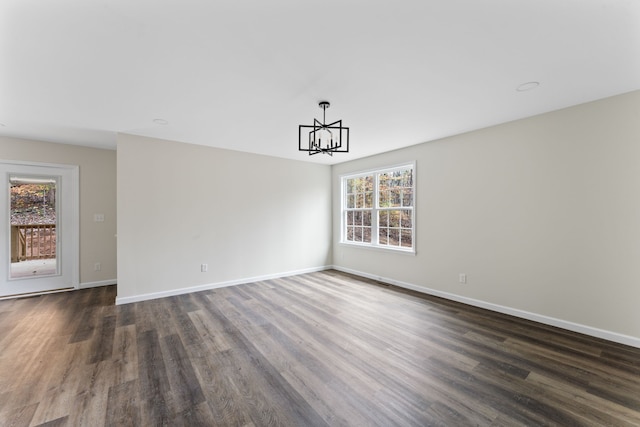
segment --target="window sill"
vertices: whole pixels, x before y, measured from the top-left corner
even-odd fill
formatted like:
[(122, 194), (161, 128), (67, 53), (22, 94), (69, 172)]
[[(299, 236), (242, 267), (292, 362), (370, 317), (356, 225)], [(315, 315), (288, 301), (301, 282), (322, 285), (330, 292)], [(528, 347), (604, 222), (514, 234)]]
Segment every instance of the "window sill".
[(352, 242), (342, 241), (338, 243), (339, 245), (347, 247), (361, 248), (364, 249), (376, 251), (404, 255), (408, 255), (415, 256), (416, 254), (415, 249), (405, 249), (397, 248), (382, 246), (376, 246), (368, 244), (361, 244)]

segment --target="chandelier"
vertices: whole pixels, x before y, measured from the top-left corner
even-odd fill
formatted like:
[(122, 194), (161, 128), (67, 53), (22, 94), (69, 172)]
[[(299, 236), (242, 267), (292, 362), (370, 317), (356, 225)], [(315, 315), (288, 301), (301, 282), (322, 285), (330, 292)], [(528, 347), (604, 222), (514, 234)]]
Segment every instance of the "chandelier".
[(306, 151), (311, 155), (322, 153), (332, 156), (334, 152), (348, 153), (349, 149), (349, 127), (342, 127), (342, 119), (326, 125), (326, 110), (331, 104), (327, 101), (321, 101), (318, 106), (323, 109), (323, 121), (321, 122), (314, 118), (314, 125), (299, 125), (299, 151)]

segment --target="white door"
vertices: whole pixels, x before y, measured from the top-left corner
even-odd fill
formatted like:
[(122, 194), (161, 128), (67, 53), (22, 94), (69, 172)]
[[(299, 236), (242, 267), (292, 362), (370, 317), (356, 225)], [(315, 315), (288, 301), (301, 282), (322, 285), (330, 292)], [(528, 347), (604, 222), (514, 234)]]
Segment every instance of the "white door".
[(4, 161), (0, 160), (0, 180), (2, 187), (0, 198), (0, 279), (0, 297), (14, 296), (74, 288), (79, 285), (78, 263), (78, 166), (43, 164)]

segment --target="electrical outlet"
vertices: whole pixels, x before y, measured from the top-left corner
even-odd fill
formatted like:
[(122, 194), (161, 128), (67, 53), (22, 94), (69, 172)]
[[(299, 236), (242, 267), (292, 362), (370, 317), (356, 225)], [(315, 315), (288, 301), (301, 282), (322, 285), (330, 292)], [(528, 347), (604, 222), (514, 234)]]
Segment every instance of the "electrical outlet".
[(94, 222), (104, 222), (105, 219), (104, 214), (94, 214)]
[(460, 273), (459, 276), (459, 283), (462, 284), (466, 284), (467, 282), (467, 275), (464, 273)]
[(101, 264), (100, 262), (96, 262), (94, 265), (94, 271), (101, 271)]
[(208, 270), (208, 264), (201, 264), (201, 272), (207, 272)]

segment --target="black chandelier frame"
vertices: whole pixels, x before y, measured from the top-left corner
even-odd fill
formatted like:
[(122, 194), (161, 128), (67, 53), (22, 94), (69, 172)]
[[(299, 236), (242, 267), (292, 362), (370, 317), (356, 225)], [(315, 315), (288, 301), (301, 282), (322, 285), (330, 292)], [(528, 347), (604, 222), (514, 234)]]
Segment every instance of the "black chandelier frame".
[[(323, 109), (323, 121), (321, 122), (314, 118), (314, 125), (299, 125), (299, 151), (308, 152), (310, 156), (321, 153), (327, 154), (331, 156), (335, 153), (349, 153), (349, 128), (342, 126), (342, 119), (326, 125), (326, 110), (331, 104), (327, 101), (321, 101), (318, 106)], [(321, 136), (322, 131), (328, 132), (331, 137), (329, 141), (321, 140)]]

